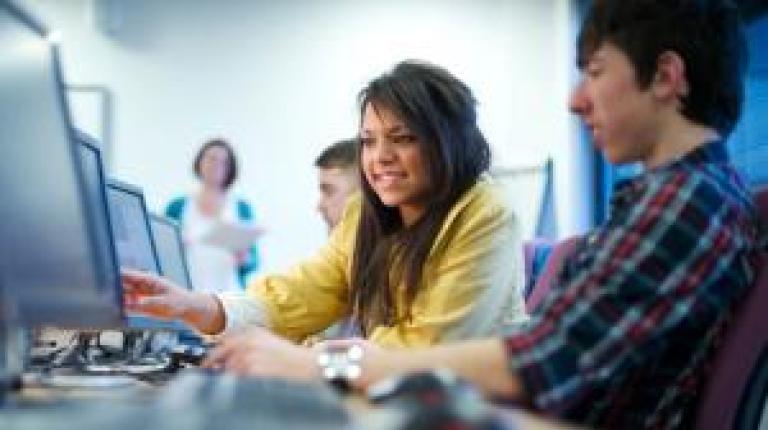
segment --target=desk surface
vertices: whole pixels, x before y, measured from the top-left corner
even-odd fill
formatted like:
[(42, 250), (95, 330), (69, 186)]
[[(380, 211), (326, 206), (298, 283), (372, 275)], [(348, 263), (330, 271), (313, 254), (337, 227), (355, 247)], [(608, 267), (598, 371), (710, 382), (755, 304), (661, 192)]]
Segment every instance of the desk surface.
[[(149, 413), (163, 391), (164, 386), (140, 381), (128, 386), (108, 388), (86, 388), (78, 387), (66, 388), (58, 387), (54, 388), (42, 386), (36, 383), (34, 378), (27, 378), (27, 383), (23, 390), (10, 397), (6, 407), (16, 405), (21, 408), (29, 408), (32, 404), (32, 410), (44, 412), (47, 404), (54, 405), (61, 401), (73, 401), (83, 405), (93, 401), (106, 407), (111, 404), (129, 409), (119, 411), (127, 417), (143, 418)], [(495, 408), (495, 414), (512, 429), (544, 429), (563, 430), (577, 428), (544, 418), (523, 410)], [(370, 428), (378, 411), (359, 396), (353, 396), (343, 401), (353, 420), (355, 428)], [(32, 425), (27, 421), (20, 422), (10, 421), (10, 425), (0, 426), (5, 430), (26, 429), (47, 429), (61, 427), (60, 417), (54, 414), (50, 418), (49, 422), (43, 417), (36, 421), (40, 426)], [(3, 411), (0, 407), (0, 422), (3, 422)], [(152, 425), (141, 430), (149, 430)], [(380, 426), (372, 426), (376, 428), (385, 428)], [(118, 430), (107, 428), (103, 430)]]

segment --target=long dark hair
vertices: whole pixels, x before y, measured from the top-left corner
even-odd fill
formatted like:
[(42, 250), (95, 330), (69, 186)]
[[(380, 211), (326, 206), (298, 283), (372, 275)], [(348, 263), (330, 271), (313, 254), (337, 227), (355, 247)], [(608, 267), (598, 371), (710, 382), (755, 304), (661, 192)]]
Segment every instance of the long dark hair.
[[(396, 65), (393, 70), (371, 81), (358, 96), (361, 120), (368, 104), (375, 109), (389, 109), (417, 136), (430, 182), (425, 214), (411, 226), (404, 225), (397, 207), (388, 207), (383, 204), (361, 172), (363, 201), (352, 265), (351, 288), (351, 303), (353, 316), (365, 335), (378, 325), (392, 326), (399, 325), (411, 317), (411, 308), (420, 287), (423, 268), (438, 233), (448, 212), (464, 193), (475, 184), (482, 172), (488, 169), (491, 156), (488, 144), (477, 125), (476, 100), (467, 86), (444, 69), (424, 62), (405, 61)], [(400, 303), (405, 304), (405, 309), (397, 309)], [(404, 290), (397, 289), (404, 282)]]

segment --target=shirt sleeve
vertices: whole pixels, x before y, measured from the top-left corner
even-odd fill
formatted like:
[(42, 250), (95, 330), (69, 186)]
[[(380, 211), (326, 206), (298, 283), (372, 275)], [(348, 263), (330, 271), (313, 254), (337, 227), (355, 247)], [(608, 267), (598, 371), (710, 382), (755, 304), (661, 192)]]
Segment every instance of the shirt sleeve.
[(518, 224), (512, 211), (493, 193), (480, 192), (466, 207), (448, 216), (441, 231), (438, 235), (423, 276), (424, 289), (417, 296), (414, 303), (411, 320), (394, 327), (377, 327), (371, 334), (371, 340), (381, 345), (396, 347), (424, 346), (457, 340), (498, 335), (504, 327), (525, 321), (526, 316), (522, 298), (522, 249)]
[[(332, 233), (327, 243), (312, 257), (294, 266), (285, 272), (257, 277), (249, 284), (245, 292), (245, 297), (262, 305), (267, 326), (278, 334), (297, 341), (323, 330), (347, 313), (349, 296), (349, 276), (350, 258), (359, 217), (361, 200), (357, 198), (350, 198), (342, 220)], [(243, 310), (243, 314), (252, 314), (247, 310)], [(240, 317), (232, 317), (234, 321)]]
[(521, 380), (534, 407), (563, 416), (629, 368), (644, 362), (649, 355), (663, 347), (667, 333), (683, 321), (694, 326), (709, 323), (724, 300), (710, 286), (739, 256), (738, 234), (727, 228), (728, 206), (720, 195), (698, 177), (679, 172), (655, 183), (649, 183), (643, 192), (634, 197), (628, 211), (611, 215), (615, 221), (589, 238), (587, 247), (577, 254), (576, 259), (587, 259), (566, 283), (553, 290), (525, 329), (505, 339), (511, 369)]
[(250, 297), (243, 292), (224, 292), (216, 295), (224, 310), (225, 316), (225, 328), (223, 334), (229, 333), (253, 326), (267, 326), (268, 319), (264, 305), (260, 300)]

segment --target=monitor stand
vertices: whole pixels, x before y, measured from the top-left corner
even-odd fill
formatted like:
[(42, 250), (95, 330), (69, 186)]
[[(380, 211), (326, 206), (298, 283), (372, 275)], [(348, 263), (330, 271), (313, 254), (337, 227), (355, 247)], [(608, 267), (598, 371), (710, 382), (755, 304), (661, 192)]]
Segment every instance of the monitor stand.
[(22, 376), (28, 351), (28, 333), (19, 322), (16, 305), (6, 298), (3, 288), (0, 284), (0, 405), (5, 404), (6, 397), (9, 393), (20, 390), (22, 386)]
[(148, 354), (154, 332), (150, 331), (131, 331), (125, 333), (124, 350), (126, 353), (126, 359), (121, 365), (121, 370), (127, 374), (136, 375), (165, 371), (169, 369), (171, 362), (169, 357), (157, 354), (152, 355)]
[(9, 321), (0, 321), (0, 405), (4, 404), (6, 395), (13, 392), (20, 390), (22, 386), (22, 376), (24, 368), (24, 359), (27, 349), (27, 331)]
[(99, 332), (85, 332), (78, 333), (72, 344), (49, 365), (47, 371), (43, 372), (39, 380), (42, 385), (66, 388), (104, 388), (137, 384), (137, 376), (168, 371), (171, 371), (171, 360), (169, 356), (147, 354), (153, 333), (149, 331), (124, 331), (123, 348), (119, 351), (110, 351), (99, 343)]
[(124, 331), (123, 349), (117, 350), (101, 345), (99, 340), (100, 332), (78, 332), (72, 344), (51, 363), (50, 368), (68, 368), (90, 373), (143, 373), (164, 370), (169, 363), (168, 359), (158, 354), (152, 355), (148, 353), (153, 334), (151, 331)]
[(110, 351), (106, 348), (102, 347), (99, 342), (99, 332), (91, 331), (81, 331), (76, 334), (73, 342), (60, 353), (52, 362), (49, 367), (52, 368), (67, 368), (85, 371), (88, 372), (90, 367), (94, 366), (94, 370), (99, 366), (105, 366), (105, 372), (108, 373), (107, 366), (114, 371), (114, 366), (119, 365), (122, 360), (122, 354), (114, 351)]
[(89, 331), (77, 332), (74, 341), (51, 362), (47, 369), (40, 374), (39, 383), (45, 386), (59, 388), (114, 388), (135, 385), (137, 381), (131, 377), (120, 373), (120, 368), (122, 361), (121, 355), (102, 347), (99, 343), (99, 332)]

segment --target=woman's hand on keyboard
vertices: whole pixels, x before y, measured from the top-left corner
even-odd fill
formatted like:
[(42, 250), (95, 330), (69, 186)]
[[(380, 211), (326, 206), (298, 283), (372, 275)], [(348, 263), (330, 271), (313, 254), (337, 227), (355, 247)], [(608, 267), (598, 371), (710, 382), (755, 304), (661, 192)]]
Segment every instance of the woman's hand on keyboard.
[(245, 331), (224, 336), (218, 346), (210, 352), (202, 366), (208, 368), (220, 369), (246, 376), (275, 377), (300, 380), (316, 380), (321, 377), (316, 362), (316, 353), (312, 349), (296, 345), (262, 328), (253, 328)]

